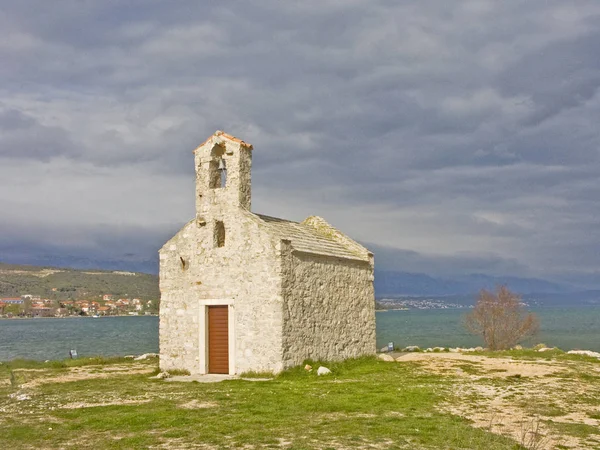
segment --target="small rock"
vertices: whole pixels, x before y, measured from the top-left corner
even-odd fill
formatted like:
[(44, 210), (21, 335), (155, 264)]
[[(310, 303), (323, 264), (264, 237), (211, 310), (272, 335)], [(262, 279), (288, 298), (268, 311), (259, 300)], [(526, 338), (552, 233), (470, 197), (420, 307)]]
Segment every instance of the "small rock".
[(307, 366), (306, 364), (304, 368), (306, 371), (310, 371), (308, 372), (312, 371), (312, 366), (311, 366), (307, 364)]
[(126, 359), (134, 359), (135, 357), (135, 355), (127, 355), (123, 357)]
[(459, 348), (449, 348), (449, 352), (454, 353), (458, 353), (462, 350)]
[(587, 350), (573, 350), (566, 352), (569, 354), (573, 354), (584, 355), (592, 357), (600, 358), (600, 353)]
[(432, 348), (428, 348), (423, 351), (425, 352), (433, 352), (433, 349)]
[(407, 346), (401, 351), (406, 352), (417, 352), (421, 350), (420, 347), (416, 346)]
[(555, 350), (555, 348), (551, 348), (546, 347), (542, 348), (541, 348), (536, 351), (540, 352), (543, 352)]
[(138, 361), (153, 357), (158, 357), (158, 354), (154, 353), (147, 353), (145, 354), (144, 354), (134, 358), (134, 361)]
[(9, 395), (9, 398), (13, 398), (18, 401), (23, 401), (30, 400), (31, 398), (31, 396), (24, 394), (15, 393)]
[(391, 355), (387, 354), (379, 354), (377, 358), (383, 361), (390, 362), (394, 362), (395, 360)]
[(381, 348), (380, 351), (380, 352), (384, 353), (388, 352), (388, 348), (389, 347), (385, 346)]
[(534, 348), (534, 350), (538, 350), (538, 351), (543, 348), (547, 348), (546, 344), (542, 343), (537, 344)]
[(523, 350), (523, 347), (520, 345), (516, 345), (511, 349), (516, 350)]
[(171, 375), (167, 372), (161, 372), (155, 376), (149, 378), (152, 379), (166, 379), (171, 377)]
[(48, 363), (50, 362), (50, 360), (46, 360), (43, 362)]
[(317, 374), (318, 376), (330, 374), (331, 372), (329, 369), (323, 366), (320, 366), (317, 371)]

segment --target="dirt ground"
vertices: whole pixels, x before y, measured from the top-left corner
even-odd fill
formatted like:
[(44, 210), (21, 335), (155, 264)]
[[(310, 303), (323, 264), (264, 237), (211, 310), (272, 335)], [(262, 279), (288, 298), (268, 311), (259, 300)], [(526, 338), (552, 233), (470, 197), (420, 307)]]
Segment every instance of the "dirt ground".
[(397, 362), (412, 361), (420, 364), (425, 370), (440, 374), (455, 375), (457, 380), (448, 396), (448, 401), (441, 406), (442, 410), (456, 414), (473, 421), (473, 425), (496, 433), (510, 436), (530, 449), (551, 449), (555, 448), (582, 449), (600, 448), (600, 365), (578, 361), (534, 359), (530, 361), (456, 353), (407, 353), (396, 355)]
[[(117, 365), (103, 366), (87, 366), (71, 368), (67, 373), (62, 373), (55, 376), (48, 376), (37, 378), (22, 384), (22, 388), (32, 388), (42, 384), (53, 383), (64, 383), (89, 379), (108, 378), (125, 374), (136, 374), (151, 373), (155, 368), (140, 363), (140, 364)], [(21, 372), (45, 371), (44, 369), (17, 369)]]

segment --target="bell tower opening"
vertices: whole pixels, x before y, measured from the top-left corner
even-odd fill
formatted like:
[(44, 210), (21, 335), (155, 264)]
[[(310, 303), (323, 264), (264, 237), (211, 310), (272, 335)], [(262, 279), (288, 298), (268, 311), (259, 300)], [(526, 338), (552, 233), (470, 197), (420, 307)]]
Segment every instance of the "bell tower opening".
[(226, 165), (223, 156), (225, 154), (225, 150), (224, 146), (216, 145), (211, 153), (212, 158), (209, 164), (209, 187), (212, 189), (222, 188), (226, 187)]
[(199, 225), (214, 223), (215, 219), (225, 217), (237, 209), (240, 208), (250, 211), (251, 201), (251, 156), (252, 146), (236, 138), (221, 131), (217, 132), (195, 150), (196, 176), (196, 213)]

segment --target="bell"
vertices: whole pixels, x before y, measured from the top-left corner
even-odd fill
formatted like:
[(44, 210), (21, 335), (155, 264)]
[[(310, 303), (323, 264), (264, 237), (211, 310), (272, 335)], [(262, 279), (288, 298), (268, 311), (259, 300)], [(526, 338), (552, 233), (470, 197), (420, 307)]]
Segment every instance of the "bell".
[(225, 161), (222, 157), (219, 161), (218, 170), (221, 171), (226, 170), (226, 166)]

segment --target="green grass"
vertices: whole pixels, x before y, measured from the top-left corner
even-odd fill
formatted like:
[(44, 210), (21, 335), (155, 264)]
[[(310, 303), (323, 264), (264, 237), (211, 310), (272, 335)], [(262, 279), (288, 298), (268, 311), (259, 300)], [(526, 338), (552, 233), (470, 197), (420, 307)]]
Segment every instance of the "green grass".
[(272, 379), (273, 377), (273, 373), (271, 372), (251, 371), (247, 371), (240, 374), (241, 379), (242, 378), (249, 379), (255, 379), (253, 378), (260, 379)]
[(553, 402), (550, 402), (546, 404), (539, 404), (535, 401), (531, 401), (523, 405), (524, 409), (528, 410), (532, 414), (548, 417), (559, 417), (567, 415), (569, 412), (562, 408)]
[(585, 424), (579, 423), (569, 423), (557, 422), (549, 420), (545, 422), (549, 426), (556, 429), (562, 433), (583, 438), (587, 438), (591, 436), (598, 436), (598, 431), (597, 427)]
[[(386, 363), (373, 358), (365, 358), (325, 365), (333, 371), (331, 375), (318, 377), (315, 370), (308, 372), (301, 366), (282, 373), (270, 381), (261, 382), (234, 380), (208, 384), (167, 382), (150, 379), (148, 374), (130, 374), (64, 383), (56, 382), (40, 385), (28, 391), (31, 400), (20, 402), (7, 396), (12, 391), (9, 385), (0, 384), (0, 407), (4, 412), (0, 418), (0, 448), (143, 448), (162, 445), (186, 448), (195, 445), (222, 448), (252, 445), (258, 448), (365, 448), (376, 445), (382, 448), (507, 449), (519, 448), (515, 441), (472, 427), (468, 421), (439, 411), (438, 407), (452, 387), (452, 377), (430, 374), (409, 363)], [(68, 372), (68, 367), (47, 368), (50, 373)], [(149, 371), (156, 370), (156, 361), (145, 363)], [(8, 370), (0, 373), (0, 381), (8, 379)], [(136, 363), (119, 360), (120, 365)]]
[(488, 372), (486, 372), (482, 370), (481, 364), (474, 363), (468, 362), (464, 362), (462, 363), (457, 365), (456, 367), (460, 368), (462, 370), (466, 373), (473, 375), (480, 375)]

